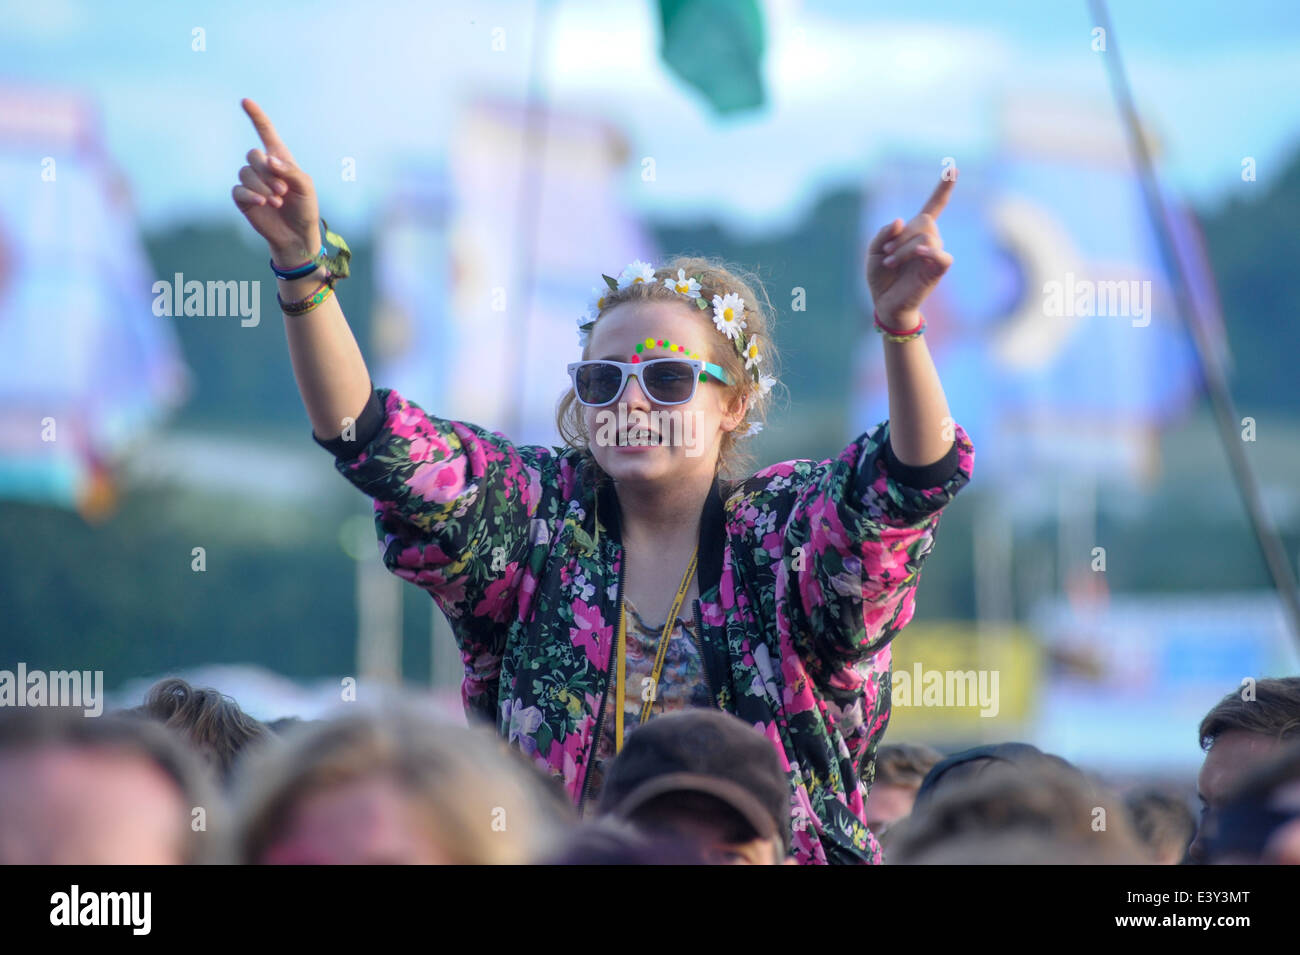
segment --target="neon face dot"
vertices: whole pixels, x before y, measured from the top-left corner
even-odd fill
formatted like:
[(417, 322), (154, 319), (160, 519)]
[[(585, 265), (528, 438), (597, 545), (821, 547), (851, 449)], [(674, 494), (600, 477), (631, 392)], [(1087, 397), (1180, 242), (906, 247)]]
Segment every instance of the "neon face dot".
[(640, 359), (638, 355), (633, 355), (630, 360), (631, 363), (639, 363)]
[(644, 343), (646, 348), (655, 348), (655, 341), (651, 338), (647, 338)]
[(644, 343), (638, 343), (635, 349), (637, 354), (639, 354), (643, 351), (644, 347)]
[(702, 382), (707, 382), (707, 373), (703, 372), (700, 373), (699, 380)]

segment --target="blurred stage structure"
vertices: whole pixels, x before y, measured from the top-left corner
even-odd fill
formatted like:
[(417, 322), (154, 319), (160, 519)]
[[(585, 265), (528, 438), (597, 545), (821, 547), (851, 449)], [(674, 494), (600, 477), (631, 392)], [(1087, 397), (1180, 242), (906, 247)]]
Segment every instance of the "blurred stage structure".
[(180, 404), (187, 390), (187, 374), (169, 321), (153, 315), (150, 271), (125, 182), (106, 155), (93, 108), (78, 96), (5, 86), (0, 89), (0, 497), (75, 508), (91, 521), (106, 516), (115, 505), (114, 467), (129, 448)]
[[(1160, 428), (1181, 417), (1202, 394), (1196, 356), (1177, 315), (1170, 279), (1163, 268), (1118, 125), (1103, 105), (1064, 107), (1052, 100), (1009, 100), (1004, 109), (999, 152), (978, 164), (960, 164), (959, 198), (946, 209), (940, 221), (945, 247), (960, 262), (925, 303), (932, 325), (926, 333), (952, 407), (980, 451), (977, 485), (998, 486), (1024, 506), (1027, 499), (1054, 510), (1057, 500), (1040, 496), (1046, 479), (1100, 484), (1107, 490), (1152, 478), (1158, 465), (1155, 439)], [(866, 186), (863, 244), (894, 215), (910, 216), (923, 202), (939, 172), (933, 162), (901, 159), (885, 164)], [(1200, 303), (1198, 311), (1222, 355), (1226, 344), (1211, 274), (1191, 211), (1171, 203), (1176, 234)], [(864, 337), (859, 349), (856, 430), (888, 416), (884, 371), (875, 334)], [(1056, 282), (1067, 297), (1064, 315), (1051, 315), (1045, 287)], [(1124, 314), (1105, 314), (1112, 300), (1124, 306)], [(1149, 302), (1139, 300), (1149, 286)]]
[[(928, 340), (954, 414), (976, 444), (974, 558), (977, 618), (974, 626), (913, 624), (894, 648), (896, 673), (909, 667), (1002, 668), (1005, 703), (997, 719), (982, 720), (971, 709), (899, 710), (894, 729), (953, 745), (1019, 736), (1085, 764), (1185, 768), (1198, 718), (1243, 678), (1282, 675), (1298, 668), (1283, 604), (1274, 593), (1149, 599), (1127, 596), (1106, 572), (1105, 541), (1098, 538), (1098, 513), (1150, 489), (1159, 471), (1160, 431), (1180, 421), (1204, 397), (1203, 365), (1183, 320), (1177, 277), (1170, 274), (1112, 104), (1017, 96), (1004, 101), (996, 153), (978, 163), (959, 164), (961, 185), (940, 222), (946, 248), (959, 262), (927, 302)], [(1191, 301), (1187, 313), (1220, 368), (1229, 360), (1214, 282), (1196, 221), (1188, 207), (1165, 194), (1168, 228)], [(915, 214), (936, 179), (935, 161), (903, 156), (883, 165), (867, 185), (862, 247), (885, 222)], [(868, 332), (859, 343), (855, 432), (888, 417), (886, 382), (876, 334)], [(1015, 576), (1012, 552), (1018, 532), (1053, 526), (1057, 537), (1056, 573), (1035, 583)], [(866, 314), (871, 312), (865, 284), (860, 288)], [(1106, 750), (1124, 738), (1125, 754)]]

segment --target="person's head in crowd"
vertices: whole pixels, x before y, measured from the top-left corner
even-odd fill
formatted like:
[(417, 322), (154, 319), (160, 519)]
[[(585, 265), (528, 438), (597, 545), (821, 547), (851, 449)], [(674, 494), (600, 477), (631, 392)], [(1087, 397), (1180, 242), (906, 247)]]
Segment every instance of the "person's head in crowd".
[[(1271, 759), (1287, 741), (1300, 738), (1300, 676), (1276, 679), (1262, 679), (1228, 694), (1210, 710), (1200, 725), (1198, 734), (1201, 747), (1206, 753), (1197, 781), (1197, 791), (1201, 804), (1202, 823), (1208, 814), (1222, 806), (1226, 793), (1233, 789), (1252, 768)], [(1194, 862), (1203, 862), (1206, 858), (1204, 841), (1199, 831), (1188, 852)]]
[(1196, 817), (1183, 796), (1176, 791), (1160, 787), (1145, 787), (1126, 794), (1124, 801), (1137, 836), (1153, 862), (1162, 865), (1178, 865), (1184, 860), (1197, 827)]
[(0, 709), (0, 864), (150, 865), (201, 862), (209, 817), (220, 813), (197, 758), (168, 729), (118, 713), (87, 719), (79, 709), (4, 709)]
[(553, 851), (568, 826), (571, 807), (559, 804), (530, 767), (491, 731), (445, 724), (409, 700), (372, 709), (356, 704), (344, 715), (303, 725), (259, 748), (240, 768), (234, 862), (245, 864), (527, 864)]
[(1300, 865), (1300, 741), (1293, 741), (1278, 751), (1274, 757), (1248, 771), (1237, 786), (1225, 794), (1223, 804), (1207, 815), (1202, 838), (1205, 861), (1220, 864), (1251, 864)]
[(1042, 761), (1030, 765), (1007, 763), (989, 766), (962, 782), (949, 784), (923, 803), (919, 802), (910, 817), (893, 829), (886, 861), (890, 864), (1133, 864), (1147, 861), (1134, 836), (1121, 802), (1071, 766)]
[(898, 860), (891, 856), (886, 860), (888, 864), (928, 865), (1015, 866), (1064, 865), (1132, 865), (1145, 864), (1149, 861), (1136, 846), (1121, 850), (1112, 845), (1091, 846), (1065, 840), (1049, 834), (1023, 831), (993, 834), (968, 834), (934, 845), (919, 855)]
[(650, 833), (627, 822), (611, 817), (604, 817), (574, 828), (563, 849), (545, 863), (555, 865), (701, 865), (710, 862), (700, 846), (693, 842), (659, 833)]
[(866, 804), (866, 819), (868, 828), (880, 839), (893, 824), (911, 814), (917, 791), (927, 774), (944, 757), (937, 750), (921, 744), (894, 744), (880, 746), (876, 759), (874, 781), (871, 786)]
[(1077, 772), (1068, 762), (1057, 756), (1045, 753), (1030, 744), (1014, 742), (975, 746), (943, 758), (929, 769), (916, 792), (912, 812), (916, 811), (927, 802), (950, 788), (964, 785), (992, 769), (1006, 768), (1015, 769), (1030, 769), (1046, 766)]
[(740, 719), (722, 711), (699, 708), (666, 714), (635, 729), (609, 768), (598, 805), (598, 813), (627, 821), (645, 832), (694, 845), (711, 864), (791, 864), (790, 787), (771, 741)]
[(236, 702), (214, 689), (193, 687), (183, 679), (173, 677), (159, 680), (147, 692), (144, 703), (132, 712), (158, 722), (177, 732), (202, 758), (223, 785), (228, 783), (235, 763), (246, 747), (265, 741), (269, 734), (266, 726), (243, 712)]
[(285, 716), (270, 721), (265, 724), (270, 731), (276, 734), (282, 735), (293, 730), (305, 722), (302, 718), (294, 716)]

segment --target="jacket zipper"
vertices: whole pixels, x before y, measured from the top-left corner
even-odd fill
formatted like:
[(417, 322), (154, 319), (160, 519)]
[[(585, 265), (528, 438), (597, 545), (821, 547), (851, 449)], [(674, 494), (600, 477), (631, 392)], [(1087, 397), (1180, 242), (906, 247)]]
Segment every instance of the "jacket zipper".
[(709, 673), (708, 659), (705, 652), (702, 639), (702, 621), (699, 598), (695, 598), (693, 605), (696, 630), (694, 635), (694, 641), (699, 652), (706, 685), (709, 691), (709, 697), (713, 706), (717, 706), (717, 699)]
[[(616, 644), (611, 649), (606, 674), (606, 682), (592, 739), (583, 785), (582, 793), (577, 810), (580, 818), (590, 793), (592, 771), (599, 747), (608, 700), (610, 684), (612, 680), (616, 654), (619, 649)], [(617, 591), (617, 613), (621, 620), (623, 613), (623, 598), (626, 563), (625, 554), (621, 554)], [(618, 627), (614, 631), (615, 644), (618, 640)]]

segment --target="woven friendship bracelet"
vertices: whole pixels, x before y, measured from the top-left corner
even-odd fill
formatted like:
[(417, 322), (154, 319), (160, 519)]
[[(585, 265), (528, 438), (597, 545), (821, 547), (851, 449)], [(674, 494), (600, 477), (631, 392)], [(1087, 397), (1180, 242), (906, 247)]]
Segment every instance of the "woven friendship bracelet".
[(333, 292), (333, 280), (334, 276), (330, 275), (307, 297), (295, 302), (286, 302), (277, 294), (277, 300), (282, 310), (286, 315), (295, 316), (304, 314), (314, 309), (327, 300)]

